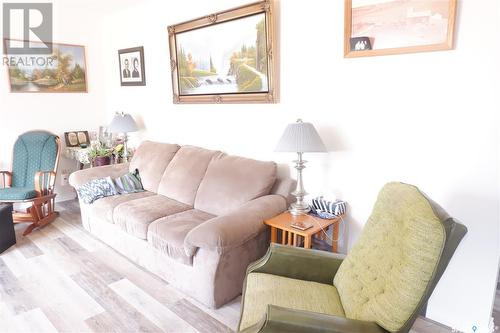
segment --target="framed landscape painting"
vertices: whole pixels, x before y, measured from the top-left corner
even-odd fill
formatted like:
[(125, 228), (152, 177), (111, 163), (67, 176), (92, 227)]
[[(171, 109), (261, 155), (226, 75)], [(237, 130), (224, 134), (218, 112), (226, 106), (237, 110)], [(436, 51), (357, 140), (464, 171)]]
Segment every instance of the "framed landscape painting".
[(213, 14), (169, 27), (170, 58), (172, 74), (173, 98), (174, 103), (273, 103), (277, 101), (276, 60), (274, 56), (274, 39), (272, 9), (271, 1), (263, 1)]
[(453, 49), (453, 37), (457, 4), (457, 0), (345, 0), (345, 29), (344, 52), (345, 57), (358, 57), (409, 53)]
[[(28, 93), (56, 93), (87, 92), (87, 79), (86, 70), (85, 47), (80, 45), (76, 45), (56, 43), (52, 43), (52, 54), (32, 56), (20, 55), (6, 55), (8, 62), (8, 75), (11, 92)], [(38, 44), (43, 45), (43, 43), (30, 41), (30, 45)]]

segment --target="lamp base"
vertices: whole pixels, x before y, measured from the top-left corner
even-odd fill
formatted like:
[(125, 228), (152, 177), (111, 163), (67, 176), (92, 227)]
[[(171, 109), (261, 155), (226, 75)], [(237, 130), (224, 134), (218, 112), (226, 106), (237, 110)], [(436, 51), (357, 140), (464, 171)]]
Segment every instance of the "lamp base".
[(302, 202), (302, 204), (293, 203), (290, 205), (289, 212), (292, 215), (297, 216), (302, 215), (306, 215), (311, 209), (308, 205)]

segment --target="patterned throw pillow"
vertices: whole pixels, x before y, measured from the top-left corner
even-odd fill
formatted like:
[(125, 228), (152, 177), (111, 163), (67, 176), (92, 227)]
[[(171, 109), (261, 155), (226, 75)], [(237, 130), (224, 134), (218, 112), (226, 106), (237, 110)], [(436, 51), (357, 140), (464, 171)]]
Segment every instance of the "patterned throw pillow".
[(120, 177), (113, 179), (113, 183), (118, 193), (121, 194), (140, 192), (144, 191), (144, 190), (139, 173), (138, 169), (135, 169), (135, 171), (126, 174)]
[(112, 196), (118, 194), (112, 181), (110, 177), (95, 179), (84, 184), (80, 186), (77, 190), (77, 192), (81, 200), (86, 204), (90, 204), (97, 200), (108, 196)]

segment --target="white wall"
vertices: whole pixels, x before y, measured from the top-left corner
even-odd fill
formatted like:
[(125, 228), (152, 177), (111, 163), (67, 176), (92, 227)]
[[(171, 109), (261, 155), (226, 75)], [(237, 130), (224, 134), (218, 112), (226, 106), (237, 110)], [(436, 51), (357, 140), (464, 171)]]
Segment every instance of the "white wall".
[[(59, 1), (53, 1), (54, 15), (54, 42), (84, 45), (86, 46), (88, 87), (88, 93), (42, 93), (30, 94), (10, 93), (9, 89), (6, 66), (0, 65), (0, 170), (10, 169), (13, 145), (18, 136), (26, 131), (36, 129), (43, 129), (58, 134), (62, 139), (64, 146), (64, 132), (74, 130), (96, 130), (106, 119), (103, 106), (104, 102), (104, 87), (105, 81), (101, 75), (102, 71), (101, 50), (95, 47), (94, 41), (98, 39), (100, 31), (99, 20), (95, 20), (89, 25), (90, 20), (97, 17), (95, 11), (78, 1)], [(74, 191), (68, 186), (61, 186), (59, 178), (57, 184), (58, 200), (66, 200), (74, 197)], [(76, 161), (62, 158), (59, 167), (59, 171), (76, 169)]]
[[(109, 118), (116, 109), (131, 113), (144, 125), (144, 130), (136, 136), (136, 140), (147, 138), (161, 141), (200, 145), (252, 157), (288, 163), (293, 159), (292, 155), (273, 153), (273, 149), (285, 125), (300, 117), (315, 124), (330, 150), (329, 154), (307, 154), (309, 163), (305, 173), (306, 188), (312, 193), (331, 192), (350, 203), (346, 240), (342, 248), (345, 252), (357, 239), (370, 212), (378, 191), (385, 182), (396, 180), (416, 184), (470, 229), (429, 302), (428, 314), (430, 318), (466, 332), (472, 332), (472, 325), (478, 326), (477, 332), (486, 332), (490, 315), (498, 262), (499, 210), (499, 139), (498, 104), (500, 46), (496, 41), (500, 30), (500, 3), (496, 0), (460, 1), (455, 51), (353, 59), (343, 59), (343, 1), (281, 1), (281, 103), (277, 105), (173, 105), (170, 80), (167, 26), (186, 20), (245, 3), (245, 0), (206, 0), (160, 1), (140, 1), (136, 8), (122, 11), (108, 18), (102, 34), (102, 45), (107, 79), (106, 108)], [(143, 87), (120, 87), (116, 50), (141, 45), (145, 48), (147, 86)]]

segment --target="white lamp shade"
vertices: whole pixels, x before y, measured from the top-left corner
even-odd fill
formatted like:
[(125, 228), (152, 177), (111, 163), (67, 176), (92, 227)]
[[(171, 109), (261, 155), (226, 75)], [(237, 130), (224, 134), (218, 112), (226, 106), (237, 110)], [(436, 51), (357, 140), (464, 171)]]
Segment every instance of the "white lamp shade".
[(296, 152), (300, 153), (305, 152), (326, 152), (327, 150), (317, 131), (311, 123), (303, 122), (299, 119), (296, 123), (290, 124), (287, 126), (275, 150), (278, 152)]
[(134, 132), (138, 131), (138, 127), (135, 121), (130, 114), (118, 113), (116, 113), (110, 125), (109, 126), (109, 130), (113, 133), (123, 133)]

